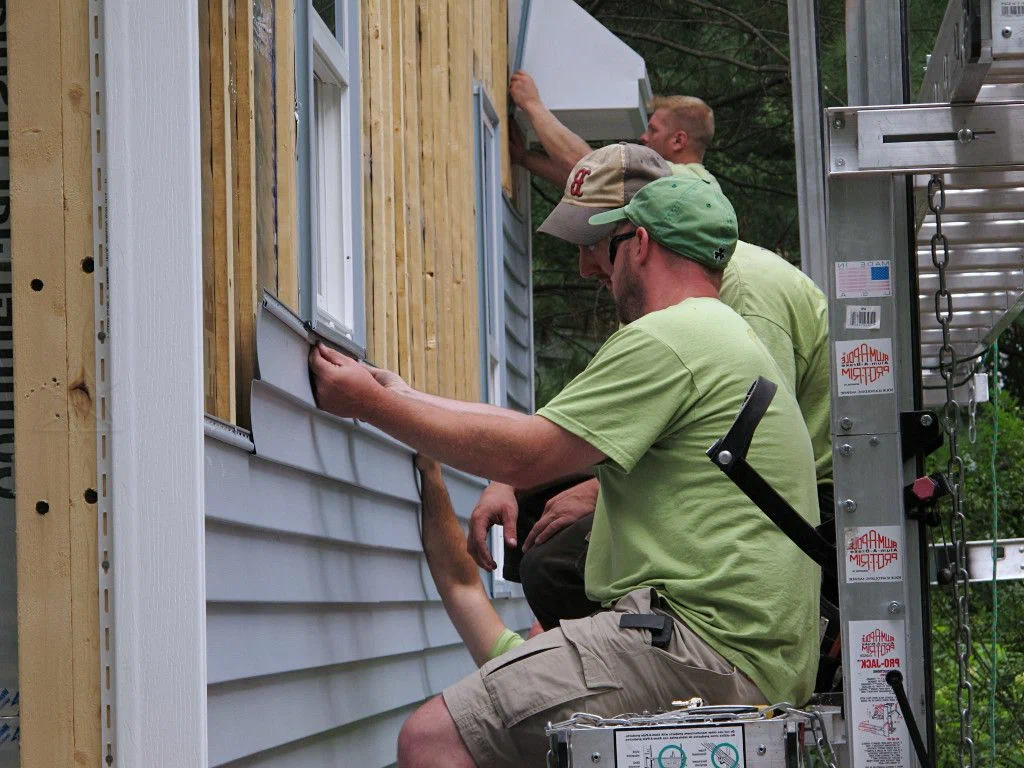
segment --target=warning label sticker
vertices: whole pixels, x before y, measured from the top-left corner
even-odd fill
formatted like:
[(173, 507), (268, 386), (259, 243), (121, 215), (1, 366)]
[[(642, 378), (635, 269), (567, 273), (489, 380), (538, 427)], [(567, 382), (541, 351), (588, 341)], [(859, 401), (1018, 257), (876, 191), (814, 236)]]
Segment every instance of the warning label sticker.
[(874, 620), (870, 621), (850, 621), (849, 635), (852, 675), (852, 703), (854, 768), (893, 768), (910, 764), (908, 733), (893, 690), (885, 681), (886, 672), (895, 669), (902, 669), (905, 656), (904, 639), (904, 622), (900, 620)]
[(902, 528), (898, 526), (874, 526), (870, 527), (850, 527), (845, 529), (846, 583), (861, 582), (897, 582), (902, 580), (902, 567), (903, 549)]
[(838, 371), (838, 396), (852, 396), (894, 393), (894, 380), (891, 361), (892, 357), (892, 343), (890, 338), (835, 341), (836, 353), (836, 364)]
[(836, 294), (839, 299), (855, 298), (884, 297), (892, 295), (891, 282), (891, 262), (887, 260), (840, 262), (835, 263), (836, 285)]
[(615, 731), (615, 765), (620, 768), (744, 768), (745, 762), (742, 725), (711, 728), (619, 729)]

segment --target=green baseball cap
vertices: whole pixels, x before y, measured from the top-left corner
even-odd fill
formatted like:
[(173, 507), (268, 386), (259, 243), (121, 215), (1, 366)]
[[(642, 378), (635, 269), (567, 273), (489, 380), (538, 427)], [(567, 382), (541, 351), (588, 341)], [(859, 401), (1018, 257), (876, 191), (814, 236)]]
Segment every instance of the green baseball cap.
[(738, 235), (736, 215), (732, 205), (713, 180), (693, 174), (668, 176), (651, 182), (638, 191), (625, 206), (589, 217), (589, 224), (595, 227), (625, 220), (646, 229), (653, 240), (680, 255), (713, 269), (724, 269), (735, 250)]

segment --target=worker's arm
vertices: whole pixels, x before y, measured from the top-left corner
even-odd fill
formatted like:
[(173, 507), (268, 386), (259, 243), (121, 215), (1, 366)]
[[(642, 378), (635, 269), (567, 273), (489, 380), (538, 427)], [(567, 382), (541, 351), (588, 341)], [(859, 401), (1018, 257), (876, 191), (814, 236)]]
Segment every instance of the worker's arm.
[(567, 182), (568, 174), (572, 166), (566, 168), (564, 164), (545, 154), (528, 150), (523, 137), (515, 120), (511, 120), (509, 141), (510, 155), (512, 163), (524, 167), (531, 174), (542, 178), (559, 187), (564, 187)]
[(319, 407), (338, 416), (356, 418), (370, 423), (417, 450), (464, 471), (520, 487), (532, 487), (587, 468), (604, 460), (605, 455), (586, 441), (542, 417), (481, 404), (469, 404), (432, 396), (421, 398), (398, 394), (375, 380), (370, 368), (322, 345), (318, 345), (311, 350), (309, 363), (314, 376), (314, 391)]
[(486, 594), (475, 564), (467, 552), (466, 539), (455, 515), (443, 478), (440, 465), (435, 461), (420, 454), (415, 459), (422, 478), (422, 544), (429, 569), (448, 615), (478, 666), (490, 659), (497, 643), (507, 629)]
[(559, 186), (564, 186), (574, 165), (592, 150), (588, 144), (559, 121), (543, 103), (532, 77), (521, 70), (512, 75), (509, 91), (510, 96), (516, 104), (527, 116), (548, 156), (527, 152), (523, 154), (521, 164), (529, 170)]
[[(516, 525), (518, 510), (514, 487), (500, 482), (492, 482), (483, 492), (472, 513), (470, 521), (469, 553), (479, 566), (489, 571), (495, 570), (496, 564), (487, 545), (487, 533), (492, 525), (503, 525), (504, 542), (510, 547), (516, 547)], [(535, 543), (542, 543), (560, 530), (586, 514), (593, 512), (597, 491), (597, 479), (580, 484), (574, 494), (571, 489), (551, 499), (545, 509), (543, 515), (524, 543), (524, 551)], [(398, 375), (385, 369), (369, 367), (369, 371), (377, 382), (394, 393), (411, 399), (430, 404), (455, 414), (470, 413), (493, 414), (496, 409), (486, 404), (462, 402), (439, 397), (413, 389)], [(589, 511), (581, 511), (588, 502)]]

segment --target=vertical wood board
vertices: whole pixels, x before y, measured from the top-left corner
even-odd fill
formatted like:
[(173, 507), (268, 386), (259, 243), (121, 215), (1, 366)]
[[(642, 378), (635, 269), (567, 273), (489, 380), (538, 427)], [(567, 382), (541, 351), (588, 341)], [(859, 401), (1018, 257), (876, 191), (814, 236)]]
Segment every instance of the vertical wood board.
[(10, 115), (11, 144), (13, 333), (17, 364), (15, 372), (15, 428), (19, 453), (15, 467), (17, 545), (21, 752), (22, 768), (45, 768), (74, 764), (74, 723), (72, 615), (67, 372), (68, 355), (64, 226), (62, 33), (60, 0), (41, 0), (35, 4), (15, 3), (8, 8), (9, 91), (11, 103), (17, 105)]

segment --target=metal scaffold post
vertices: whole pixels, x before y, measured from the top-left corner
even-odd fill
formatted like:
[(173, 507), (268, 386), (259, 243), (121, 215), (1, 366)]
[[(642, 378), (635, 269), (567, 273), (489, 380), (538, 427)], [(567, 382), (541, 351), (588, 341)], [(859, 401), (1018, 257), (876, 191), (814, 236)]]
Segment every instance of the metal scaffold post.
[[(844, 177), (831, 173), (846, 164), (843, 157), (829, 157), (826, 277), (832, 349), (832, 413), (837, 546), (838, 550), (848, 764), (856, 768), (918, 765), (895, 689), (886, 680), (887, 673), (899, 670), (914, 719), (928, 732), (928, 666), (923, 637), (920, 523), (908, 521), (903, 504), (903, 486), (915, 469), (904, 463), (899, 414), (915, 410), (914, 323), (916, 308), (910, 247), (908, 194), (905, 179), (889, 175)], [(846, 4), (848, 91), (851, 105), (902, 104), (906, 99), (901, 7), (899, 3), (860, 0)], [(829, 115), (829, 131), (857, 130), (840, 115)]]

